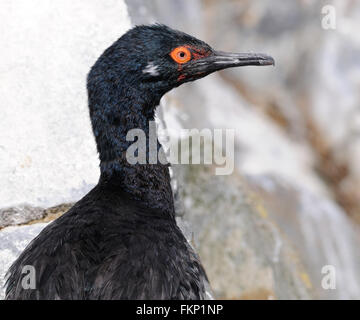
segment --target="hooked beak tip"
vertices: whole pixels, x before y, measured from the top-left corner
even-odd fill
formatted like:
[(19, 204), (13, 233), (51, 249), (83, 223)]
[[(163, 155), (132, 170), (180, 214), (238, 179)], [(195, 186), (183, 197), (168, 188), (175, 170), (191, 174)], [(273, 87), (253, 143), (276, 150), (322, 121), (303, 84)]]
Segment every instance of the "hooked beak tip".
[(270, 56), (269, 56), (264, 59), (260, 59), (259, 62), (260, 65), (270, 65), (275, 66), (275, 60)]

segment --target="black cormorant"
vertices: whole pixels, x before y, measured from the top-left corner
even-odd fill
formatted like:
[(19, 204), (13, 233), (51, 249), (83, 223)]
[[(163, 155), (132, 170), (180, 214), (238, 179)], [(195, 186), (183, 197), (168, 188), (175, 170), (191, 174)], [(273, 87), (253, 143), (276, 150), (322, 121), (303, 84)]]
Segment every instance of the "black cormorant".
[[(191, 36), (162, 25), (136, 26), (127, 32), (104, 52), (91, 69), (87, 79), (88, 99), (92, 127), (100, 159), (101, 174), (98, 184), (66, 213), (46, 227), (27, 247), (9, 269), (6, 293), (8, 299), (205, 299), (206, 274), (196, 255), (176, 224), (172, 191), (170, 184), (169, 167), (160, 163), (150, 164), (130, 164), (126, 158), (126, 150), (132, 142), (126, 141), (126, 134), (130, 129), (139, 128), (148, 133), (149, 121), (154, 120), (154, 112), (162, 96), (171, 89), (187, 82), (199, 79), (215, 71), (231, 67), (251, 65), (270, 65), (275, 63), (271, 57), (260, 54), (230, 54), (213, 50), (209, 45)], [(27, 265), (34, 266), (36, 273), (36, 289), (24, 289), (22, 285), (23, 269)]]

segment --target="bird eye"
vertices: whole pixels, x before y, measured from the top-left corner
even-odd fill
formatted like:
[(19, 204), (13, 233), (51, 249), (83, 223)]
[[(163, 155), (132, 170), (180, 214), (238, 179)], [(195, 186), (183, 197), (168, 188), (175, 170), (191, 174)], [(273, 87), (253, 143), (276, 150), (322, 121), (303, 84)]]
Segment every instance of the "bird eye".
[(170, 55), (173, 60), (178, 63), (182, 64), (188, 62), (191, 58), (191, 54), (188, 48), (181, 46), (182, 47), (178, 47), (171, 51)]

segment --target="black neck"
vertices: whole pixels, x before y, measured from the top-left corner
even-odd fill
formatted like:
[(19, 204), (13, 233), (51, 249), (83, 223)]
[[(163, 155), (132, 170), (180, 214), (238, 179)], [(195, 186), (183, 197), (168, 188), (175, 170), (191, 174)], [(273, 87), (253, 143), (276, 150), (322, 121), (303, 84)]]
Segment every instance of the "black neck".
[[(155, 109), (160, 100), (160, 96), (154, 97), (153, 92), (143, 91), (141, 87), (118, 77), (113, 77), (108, 73), (104, 73), (93, 68), (88, 78), (88, 91), (90, 115), (100, 159), (101, 174), (99, 184), (101, 186), (109, 186), (127, 194), (131, 198), (140, 202), (142, 206), (148, 207), (150, 212), (158, 212), (174, 217), (174, 207), (168, 165), (164, 165), (159, 162), (152, 164), (130, 164), (126, 157), (126, 151), (133, 141), (126, 141), (126, 135), (130, 129), (141, 129), (146, 135), (147, 152), (149, 152), (149, 121), (153, 121)], [(162, 146), (157, 141), (157, 147)]]

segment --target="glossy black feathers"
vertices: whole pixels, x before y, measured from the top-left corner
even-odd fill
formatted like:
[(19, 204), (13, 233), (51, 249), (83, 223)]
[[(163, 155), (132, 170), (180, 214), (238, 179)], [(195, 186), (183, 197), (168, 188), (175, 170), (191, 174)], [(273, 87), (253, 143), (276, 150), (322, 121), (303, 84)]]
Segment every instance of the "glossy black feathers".
[[(31, 243), (9, 270), (11, 274), (8, 282), (7, 299), (200, 299), (205, 297), (204, 281), (206, 281), (205, 274), (194, 253), (173, 220), (153, 212), (133, 201), (129, 201), (125, 195), (113, 190), (96, 187), (67, 213), (45, 228)], [(33, 265), (37, 272), (36, 290), (23, 290), (21, 283), (21, 270), (24, 265)]]

